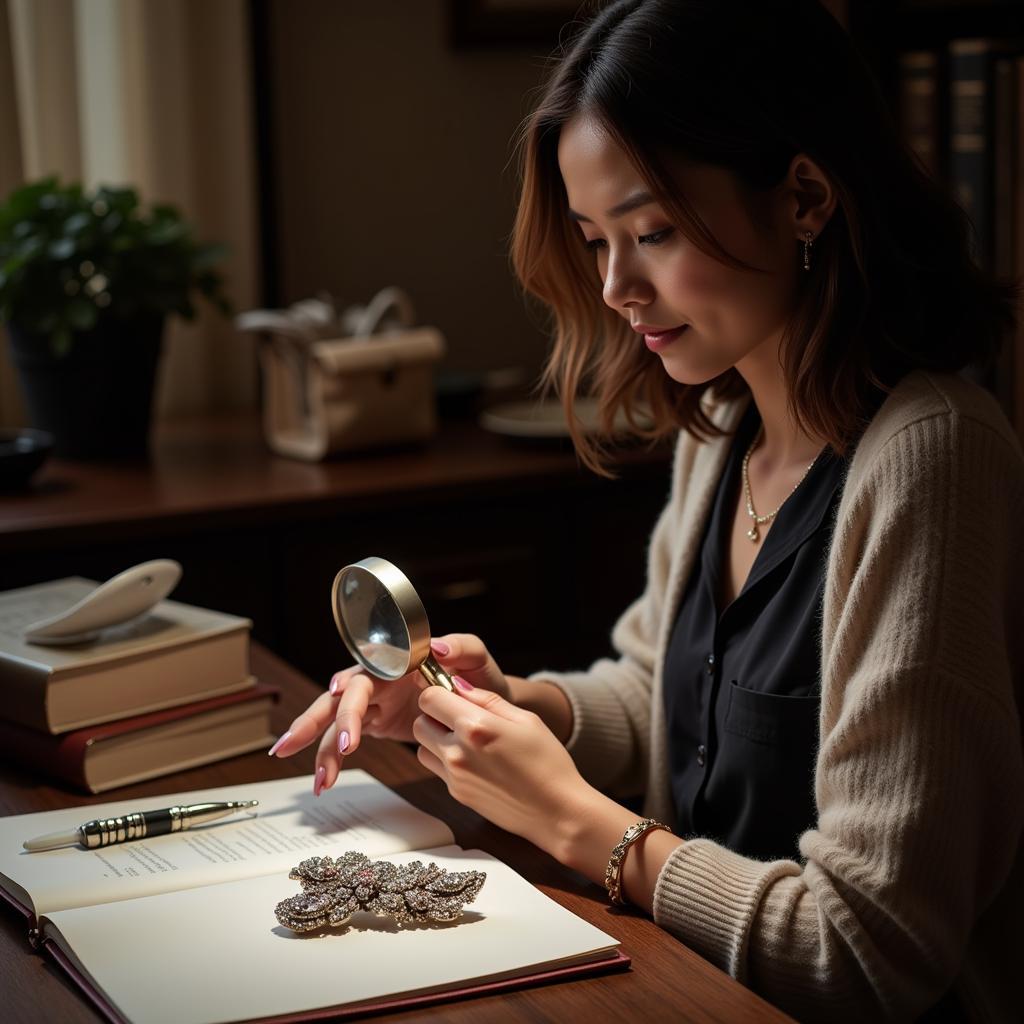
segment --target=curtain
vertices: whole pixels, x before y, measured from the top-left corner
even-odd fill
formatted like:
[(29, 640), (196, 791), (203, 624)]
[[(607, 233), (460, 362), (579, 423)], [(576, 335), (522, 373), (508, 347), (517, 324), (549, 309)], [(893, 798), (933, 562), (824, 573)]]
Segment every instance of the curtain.
[[(6, 196), (18, 183), (51, 174), (92, 187), (100, 184), (131, 185), (145, 202), (170, 202), (180, 207), (200, 240), (225, 243), (229, 253), (222, 267), (229, 296), (238, 311), (257, 306), (258, 240), (249, 29), (245, 0), (5, 0), (0, 0), (0, 192)], [(157, 390), (158, 417), (254, 406), (257, 393), (257, 363), (252, 341), (199, 299), (200, 316), (190, 324), (173, 318), (168, 324)], [(5, 344), (0, 355), (0, 423), (11, 425), (26, 422)]]

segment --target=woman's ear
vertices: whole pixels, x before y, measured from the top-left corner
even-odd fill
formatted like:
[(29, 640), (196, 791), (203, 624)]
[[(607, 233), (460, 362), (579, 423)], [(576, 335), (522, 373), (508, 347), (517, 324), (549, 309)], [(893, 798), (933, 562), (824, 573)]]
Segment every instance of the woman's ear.
[(796, 238), (801, 242), (809, 231), (815, 239), (819, 236), (833, 214), (837, 200), (835, 189), (830, 178), (817, 162), (805, 154), (799, 153), (792, 159), (785, 182), (786, 216)]

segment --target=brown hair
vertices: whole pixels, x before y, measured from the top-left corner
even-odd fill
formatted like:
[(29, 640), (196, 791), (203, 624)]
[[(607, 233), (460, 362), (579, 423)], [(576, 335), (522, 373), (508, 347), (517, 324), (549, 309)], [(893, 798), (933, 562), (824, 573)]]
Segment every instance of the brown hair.
[[(845, 455), (884, 395), (912, 368), (950, 371), (991, 365), (1014, 318), (1014, 288), (993, 282), (970, 257), (970, 222), (948, 195), (923, 171), (899, 137), (880, 91), (847, 36), (817, 0), (618, 0), (603, 9), (566, 44), (518, 141), (522, 187), (512, 241), (512, 263), (523, 288), (553, 313), (554, 342), (541, 382), (560, 393), (580, 457), (601, 473), (604, 445), (583, 433), (573, 414), (575, 398), (584, 391), (597, 396), (605, 435), (621, 411), (638, 435), (654, 440), (684, 428), (703, 440), (721, 433), (702, 410), (703, 392), (727, 399), (749, 391), (734, 367), (703, 385), (680, 385), (635, 342), (622, 318), (603, 303), (598, 272), (569, 216), (556, 153), (562, 126), (577, 115), (591, 116), (623, 148), (676, 227), (704, 251), (734, 266), (744, 267), (721, 247), (675, 187), (663, 159), (667, 153), (730, 169), (753, 196), (781, 182), (795, 154), (805, 152), (827, 172), (837, 193), (837, 208), (816, 245), (780, 350), (792, 415), (805, 431), (825, 437), (838, 454)], [(654, 422), (643, 423), (644, 405)]]

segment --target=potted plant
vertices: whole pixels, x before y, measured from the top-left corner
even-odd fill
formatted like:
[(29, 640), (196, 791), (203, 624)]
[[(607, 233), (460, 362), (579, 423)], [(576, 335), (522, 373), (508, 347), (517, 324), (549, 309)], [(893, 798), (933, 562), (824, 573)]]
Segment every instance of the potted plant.
[(89, 192), (77, 184), (63, 186), (53, 176), (17, 188), (0, 207), (0, 320), (7, 324), (12, 354), (34, 426), (54, 433), (56, 455), (73, 458), (140, 456), (147, 451), (153, 389), (164, 324), (169, 313), (194, 318), (193, 295), (201, 294), (227, 315), (230, 311), (216, 266), (224, 254), (222, 246), (198, 244), (176, 208), (158, 204), (144, 211), (133, 188), (101, 187)]

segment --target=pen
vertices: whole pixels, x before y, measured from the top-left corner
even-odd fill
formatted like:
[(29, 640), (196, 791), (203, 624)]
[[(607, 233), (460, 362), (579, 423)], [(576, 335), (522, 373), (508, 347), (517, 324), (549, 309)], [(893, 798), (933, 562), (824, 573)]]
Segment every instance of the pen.
[(24, 849), (31, 853), (80, 844), (89, 849), (175, 832), (210, 822), (245, 809), (257, 806), (258, 800), (246, 801), (208, 802), (151, 811), (133, 812), (123, 816), (89, 821), (72, 830), (53, 833), (23, 842)]

